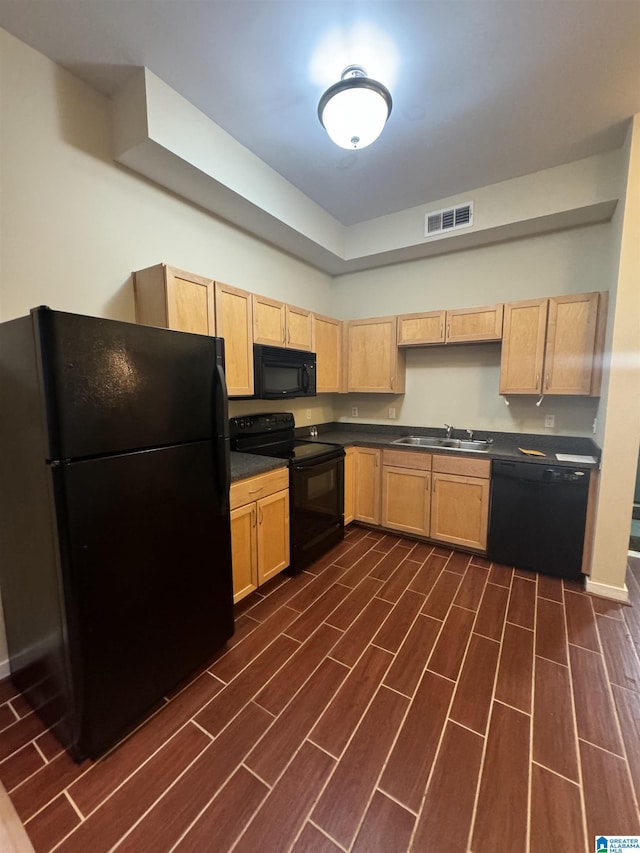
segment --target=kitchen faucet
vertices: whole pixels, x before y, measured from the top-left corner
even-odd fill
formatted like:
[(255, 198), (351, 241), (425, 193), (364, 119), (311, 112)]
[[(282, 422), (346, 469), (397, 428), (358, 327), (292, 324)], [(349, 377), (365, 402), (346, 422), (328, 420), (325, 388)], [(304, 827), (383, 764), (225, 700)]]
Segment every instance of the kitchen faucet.
[(451, 438), (452, 432), (454, 428), (452, 425), (449, 425), (445, 423), (444, 425), (446, 428), (446, 437), (447, 439)]
[(473, 430), (469, 429), (467, 429), (465, 430), (468, 435), (469, 440), (472, 441), (473, 441), (474, 435)]

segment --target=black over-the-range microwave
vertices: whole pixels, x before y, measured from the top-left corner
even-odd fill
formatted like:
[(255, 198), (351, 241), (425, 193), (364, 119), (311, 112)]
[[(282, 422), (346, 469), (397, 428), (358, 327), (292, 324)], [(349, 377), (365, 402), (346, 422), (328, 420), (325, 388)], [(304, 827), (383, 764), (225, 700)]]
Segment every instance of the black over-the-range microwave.
[(283, 399), (316, 395), (316, 354), (306, 351), (254, 344), (254, 399)]

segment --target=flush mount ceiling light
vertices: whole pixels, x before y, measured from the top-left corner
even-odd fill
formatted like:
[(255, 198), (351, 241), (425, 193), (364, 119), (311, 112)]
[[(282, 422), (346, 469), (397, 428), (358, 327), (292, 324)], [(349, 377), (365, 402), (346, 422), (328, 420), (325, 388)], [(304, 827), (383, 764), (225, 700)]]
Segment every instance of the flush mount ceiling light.
[(322, 95), (318, 107), (318, 117), (333, 142), (344, 149), (359, 149), (370, 145), (381, 133), (392, 109), (392, 98), (386, 87), (380, 83), (368, 77), (364, 68), (358, 65), (350, 65), (342, 71), (341, 80), (333, 85)]

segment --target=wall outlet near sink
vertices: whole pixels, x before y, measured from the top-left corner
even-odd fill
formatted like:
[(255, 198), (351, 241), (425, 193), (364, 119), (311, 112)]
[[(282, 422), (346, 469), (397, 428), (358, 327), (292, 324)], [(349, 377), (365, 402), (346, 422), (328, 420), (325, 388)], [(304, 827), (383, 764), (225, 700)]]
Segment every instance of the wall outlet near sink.
[(354, 407), (351, 408), (351, 416), (353, 417), (357, 417), (358, 415), (358, 408), (354, 406)]
[(388, 411), (388, 415), (389, 419), (395, 419), (396, 417), (396, 408), (394, 407), (389, 407)]
[(555, 425), (555, 415), (553, 414), (547, 414), (545, 417), (544, 426), (549, 428), (553, 428)]
[(306, 409), (306, 419), (309, 420), (311, 419), (311, 409)]

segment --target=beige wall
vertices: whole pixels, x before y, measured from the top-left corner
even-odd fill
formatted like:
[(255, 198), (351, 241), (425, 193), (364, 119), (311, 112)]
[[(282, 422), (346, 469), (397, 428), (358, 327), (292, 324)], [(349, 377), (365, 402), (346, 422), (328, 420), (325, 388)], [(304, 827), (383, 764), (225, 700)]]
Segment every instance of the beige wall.
[[(161, 261), (330, 315), (331, 286), (330, 277), (230, 226), (113, 162), (111, 154), (108, 100), (0, 28), (0, 150), (3, 164), (0, 179), (0, 321), (23, 315), (36, 305), (46, 304), (56, 309), (131, 321), (135, 318), (130, 271)], [(306, 406), (293, 406), (298, 423), (333, 419), (330, 400), (312, 403), (314, 421), (306, 419)], [(4, 629), (0, 611), (0, 677), (7, 673)], [(247, 404), (237, 403), (238, 413), (248, 410)]]
[(33, 305), (48, 304), (53, 308), (127, 320), (134, 319), (130, 271), (162, 261), (251, 290), (330, 314), (331, 278), (227, 224), (112, 162), (108, 100), (1, 29), (0, 50), (2, 66), (2, 250), (0, 273), (0, 320), (25, 314)]
[[(352, 317), (481, 304), (540, 295), (609, 289), (619, 247), (607, 223), (340, 277), (333, 281), (326, 275), (257, 240), (113, 162), (111, 156), (108, 100), (0, 29), (1, 96), (0, 321), (21, 315), (36, 305), (126, 320), (134, 319), (130, 271), (162, 261), (333, 316)], [(499, 347), (490, 345), (410, 351), (406, 396), (385, 398), (326, 396), (292, 405), (298, 426), (332, 420), (336, 413), (349, 420), (351, 405), (358, 405), (360, 418), (407, 424), (453, 422), (456, 426), (487, 429), (545, 431), (540, 425), (544, 412), (555, 412), (558, 433), (589, 435), (596, 405), (595, 401), (545, 401), (538, 410), (531, 401), (514, 400), (508, 410), (497, 393)], [(631, 307), (632, 254), (629, 249), (621, 275), (627, 308)], [(273, 408), (269, 403), (232, 402), (232, 414)], [(612, 377), (608, 423), (628, 384), (616, 385)], [(611, 339), (628, 346), (629, 330), (623, 321)], [(607, 491), (615, 493), (618, 468), (613, 468)], [(6, 655), (2, 646), (4, 634), (0, 623), (0, 671)], [(388, 421), (388, 405), (396, 406), (398, 420)]]
[(640, 137), (640, 115), (636, 115), (629, 130), (625, 147), (628, 158), (626, 191), (613, 224), (620, 244), (614, 289), (612, 294), (615, 310), (608, 334), (607, 349), (610, 357), (602, 402), (603, 413), (602, 464), (591, 576), (587, 587), (594, 592), (609, 595), (624, 590), (628, 546), (638, 452), (640, 444)]
[[(612, 286), (611, 224), (606, 223), (554, 233), (339, 277), (334, 280), (334, 309), (339, 317), (350, 318), (453, 308), (577, 292), (607, 290)], [(438, 426), (446, 422), (463, 428), (590, 436), (598, 407), (597, 399), (545, 398), (538, 408), (534, 398), (512, 396), (508, 408), (499, 394), (500, 346), (495, 344), (467, 346), (422, 348), (407, 352), (407, 388), (405, 397), (362, 395), (336, 399), (336, 413), (341, 420), (353, 421), (362, 419), (389, 423), (388, 408), (394, 406), (399, 424)], [(554, 429), (544, 427), (545, 414), (556, 414)], [(358, 419), (351, 417), (351, 407), (358, 406)]]

